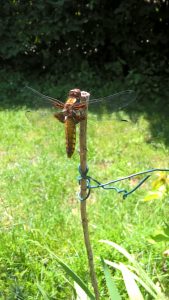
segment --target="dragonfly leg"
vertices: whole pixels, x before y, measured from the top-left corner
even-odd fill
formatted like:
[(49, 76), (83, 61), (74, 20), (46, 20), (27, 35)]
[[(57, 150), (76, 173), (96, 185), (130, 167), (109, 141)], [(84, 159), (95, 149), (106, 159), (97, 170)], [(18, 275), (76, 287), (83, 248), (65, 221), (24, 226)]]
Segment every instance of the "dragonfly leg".
[(82, 109), (86, 109), (87, 107), (86, 103), (77, 103), (76, 105), (76, 102), (73, 106), (73, 109), (76, 110)]
[(64, 108), (64, 104), (56, 102), (54, 102), (53, 105), (54, 107), (63, 109)]
[(55, 112), (54, 117), (60, 121), (60, 122), (65, 123), (65, 117), (63, 113), (62, 112), (60, 113), (56, 113)]

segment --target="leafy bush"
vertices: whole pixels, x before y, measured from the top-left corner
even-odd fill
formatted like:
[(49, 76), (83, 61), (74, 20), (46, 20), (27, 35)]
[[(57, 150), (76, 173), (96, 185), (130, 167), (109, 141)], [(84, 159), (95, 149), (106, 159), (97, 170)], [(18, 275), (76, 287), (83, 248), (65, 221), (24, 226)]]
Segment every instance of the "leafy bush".
[(138, 1), (134, 0), (128, 1), (123, 0), (119, 1), (115, 1), (110, 5), (110, 1), (101, 1), (91, 0), (86, 3), (77, 1), (66, 1), (62, 0), (56, 1), (51, 0), (46, 2), (40, 0), (35, 2), (31, 1), (10, 0), (1, 2), (1, 16), (0, 37), (1, 41), (0, 56), (0, 64), (2, 68), (10, 67), (13, 70), (19, 70), (30, 74), (33, 72), (39, 76), (44, 74), (53, 75), (55, 78), (55, 82), (64, 75), (72, 71), (72, 73), (80, 70), (83, 65), (87, 63), (98, 74), (103, 78), (110, 80), (117, 78), (121, 80), (132, 71), (136, 73), (152, 77), (167, 76), (169, 72), (168, 57), (169, 34), (168, 19), (168, 1)]

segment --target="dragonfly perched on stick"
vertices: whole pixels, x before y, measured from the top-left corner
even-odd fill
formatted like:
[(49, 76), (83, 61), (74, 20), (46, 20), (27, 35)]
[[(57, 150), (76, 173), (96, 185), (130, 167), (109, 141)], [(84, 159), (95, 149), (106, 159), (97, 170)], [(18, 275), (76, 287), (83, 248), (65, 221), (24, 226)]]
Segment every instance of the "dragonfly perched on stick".
[[(65, 103), (61, 101), (51, 97), (45, 95), (32, 88), (27, 86), (28, 89), (36, 95), (40, 99), (47, 104), (54, 110), (53, 115), (56, 119), (65, 125), (66, 145), (66, 151), (69, 158), (73, 155), (75, 149), (76, 137), (76, 125), (80, 122), (86, 118), (86, 111), (88, 107), (96, 107), (97, 109), (103, 107), (105, 103), (107, 107), (112, 112), (117, 111), (127, 106), (131, 103), (136, 99), (136, 93), (132, 90), (128, 90), (104, 97), (89, 100), (83, 99), (85, 92), (81, 92), (80, 89), (76, 88), (69, 91), (67, 99)], [(36, 103), (38, 103), (38, 99), (36, 99)], [(27, 114), (29, 119), (29, 112), (28, 114)]]

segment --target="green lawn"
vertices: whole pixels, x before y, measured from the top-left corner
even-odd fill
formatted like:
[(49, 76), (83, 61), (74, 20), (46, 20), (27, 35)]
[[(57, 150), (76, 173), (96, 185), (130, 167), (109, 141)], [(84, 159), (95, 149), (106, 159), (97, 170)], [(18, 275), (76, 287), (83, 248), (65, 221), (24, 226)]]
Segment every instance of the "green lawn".
[[(38, 288), (38, 284), (41, 286), (51, 300), (58, 299), (74, 299), (72, 289), (69, 280), (62, 270), (43, 248), (37, 246), (33, 241), (37, 241), (43, 246), (47, 246), (73, 269), (85, 282), (90, 284), (79, 211), (78, 193), (79, 189), (77, 178), (79, 161), (78, 144), (78, 137), (79, 129), (77, 129), (77, 141), (75, 154), (70, 160), (66, 157), (65, 148), (64, 125), (58, 122), (52, 122), (40, 120), (37, 122), (39, 126), (30, 123), (25, 116), (25, 108), (0, 111), (0, 159), (1, 174), (0, 189), (0, 218), (1, 222), (0, 235), (0, 298), (9, 300), (18, 299), (45, 299)], [(93, 190), (88, 201), (89, 225), (101, 295), (103, 299), (108, 299), (103, 273), (100, 262), (100, 257), (116, 261), (124, 260), (122, 256), (107, 246), (98, 242), (101, 239), (108, 239), (121, 245), (134, 255), (150, 276), (166, 293), (169, 280), (166, 262), (162, 252), (167, 249), (167, 245), (163, 243), (150, 244), (150, 236), (168, 220), (169, 208), (167, 195), (153, 201), (145, 202), (144, 198), (152, 188), (152, 183), (156, 178), (155, 173), (142, 187), (124, 201), (120, 195), (113, 191)], [(136, 122), (121, 122), (113, 117), (109, 122), (105, 121), (99, 122), (93, 115), (89, 114), (88, 123), (88, 157), (89, 175), (100, 181), (104, 182), (151, 168), (169, 168), (168, 150), (162, 139), (157, 141), (151, 136), (150, 125), (142, 113)], [(128, 299), (119, 273), (115, 273), (116, 282), (124, 299)], [(123, 182), (119, 186), (131, 190), (138, 182), (138, 178)], [(154, 114), (154, 118), (160, 118), (158, 114)]]

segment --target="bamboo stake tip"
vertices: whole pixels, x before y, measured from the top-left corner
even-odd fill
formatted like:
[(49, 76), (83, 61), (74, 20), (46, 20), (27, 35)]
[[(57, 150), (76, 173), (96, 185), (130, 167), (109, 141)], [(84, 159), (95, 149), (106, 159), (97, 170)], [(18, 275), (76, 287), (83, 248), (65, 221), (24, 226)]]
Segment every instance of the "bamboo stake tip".
[(89, 96), (90, 98), (90, 93), (89, 93), (85, 91), (81, 91), (81, 99), (84, 100), (88, 100)]

